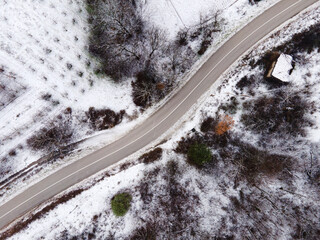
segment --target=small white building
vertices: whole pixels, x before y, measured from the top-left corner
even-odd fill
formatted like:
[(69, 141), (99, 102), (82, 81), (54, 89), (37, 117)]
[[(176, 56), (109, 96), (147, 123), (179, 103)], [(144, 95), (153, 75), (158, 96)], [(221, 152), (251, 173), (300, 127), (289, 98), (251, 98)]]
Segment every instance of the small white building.
[(282, 53), (278, 58), (275, 63), (271, 73), (272, 76), (278, 79), (283, 82), (290, 82), (289, 74), (292, 69), (293, 69), (293, 65), (292, 64), (293, 60), (292, 56), (285, 54)]

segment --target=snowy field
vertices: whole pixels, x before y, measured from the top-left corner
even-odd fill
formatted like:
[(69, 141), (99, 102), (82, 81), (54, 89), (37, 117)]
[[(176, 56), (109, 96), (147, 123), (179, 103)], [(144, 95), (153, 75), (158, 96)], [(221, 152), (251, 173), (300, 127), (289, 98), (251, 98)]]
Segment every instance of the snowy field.
[(199, 23), (200, 19), (213, 12), (221, 12), (221, 17), (225, 19), (226, 23), (224, 24), (226, 28), (231, 29), (241, 25), (253, 16), (257, 16), (257, 12), (263, 11), (267, 7), (269, 7), (279, 1), (275, 0), (262, 1), (258, 6), (249, 4), (249, 1), (245, 0), (236, 0), (226, 1), (220, 0), (216, 1), (206, 0), (195, 1), (191, 0), (157, 0), (143, 0), (147, 3), (146, 12), (146, 16), (149, 17), (151, 22), (165, 30), (173, 39), (179, 30), (184, 28), (193, 26)]
[[(1, 92), (1, 97), (3, 102), (9, 88), (17, 92), (16, 97), (1, 107), (0, 118), (1, 146), (0, 159), (8, 158), (13, 172), (18, 171), (39, 158), (44, 153), (32, 152), (26, 147), (26, 141), (33, 133), (53, 120), (67, 108), (71, 107), (75, 117), (74, 125), (77, 133), (74, 141), (82, 139), (88, 134), (89, 129), (86, 124), (81, 124), (81, 118), (89, 107), (117, 109), (124, 109), (131, 115), (135, 107), (128, 93), (130, 88), (129, 82), (120, 85), (116, 85), (106, 79), (99, 79), (93, 74), (89, 65), (91, 60), (86, 52), (86, 45), (88, 34), (86, 19), (87, 15), (82, 1), (30, 1), (17, 0), (13, 1), (5, 1), (1, 4), (0, 23), (0, 66), (3, 71), (0, 75), (1, 85), (6, 86), (6, 90)], [(8, 156), (8, 152), (16, 150), (15, 156)], [(23, 149), (16, 149), (20, 145)]]
[[(87, 41), (89, 30), (84, 1), (76, 0), (65, 1), (61, 0), (50, 0), (46, 1), (34, 0), (4, 0), (0, 7), (0, 87), (0, 150), (0, 159), (3, 164), (0, 174), (0, 182), (18, 171), (24, 172), (26, 168), (48, 153), (44, 151), (34, 151), (27, 146), (26, 142), (37, 130), (59, 123), (59, 119), (69, 119), (73, 130), (72, 143), (85, 139), (92, 138), (78, 146), (76, 150), (82, 150), (80, 154), (76, 151), (69, 157), (56, 161), (54, 166), (41, 166), (47, 168), (44, 172), (37, 174), (32, 173), (28, 176), (29, 180), (20, 179), (18, 184), (14, 184), (1, 190), (2, 201), (18, 192), (14, 188), (19, 186), (20, 191), (34, 179), (38, 177), (43, 177), (50, 173), (51, 168), (56, 169), (66, 163), (74, 160), (93, 151), (118, 138), (148, 117), (156, 108), (149, 109), (142, 115), (132, 101), (131, 94), (131, 79), (117, 85), (108, 79), (102, 78), (94, 74), (95, 60), (90, 57), (87, 51)], [(145, 18), (160, 26), (172, 37), (182, 28), (193, 26), (198, 23), (199, 19), (209, 11), (219, 11), (223, 20), (222, 31), (218, 33), (214, 41), (211, 51), (215, 49), (238, 29), (255, 16), (278, 1), (276, 0), (265, 1), (256, 5), (252, 5), (246, 0), (239, 0), (231, 2), (202, 0), (198, 1), (187, 1), (173, 0), (172, 4), (166, 0), (157, 1), (149, 0), (145, 2)], [(101, 108), (109, 108), (115, 111), (125, 110), (127, 115), (121, 124), (112, 129), (98, 132), (91, 128), (85, 117), (85, 113), (90, 107)], [(196, 64), (196, 68), (200, 66), (207, 56), (203, 56)], [(66, 111), (71, 109), (72, 116), (65, 117)]]
[[(145, 182), (152, 182), (155, 195), (162, 193), (167, 183), (166, 177), (163, 172), (155, 176), (154, 181), (150, 180), (153, 176), (153, 170), (157, 168), (166, 169), (170, 160), (176, 161), (181, 172), (179, 183), (199, 197), (197, 208), (193, 213), (199, 223), (199, 229), (213, 236), (223, 232), (226, 236), (237, 231), (232, 226), (238, 223), (232, 222), (232, 218), (236, 213), (232, 212), (232, 200), (237, 199), (238, 190), (233, 187), (234, 183), (229, 181), (235, 177), (237, 169), (220, 162), (213, 172), (209, 174), (200, 172), (195, 168), (186, 163), (182, 156), (173, 151), (181, 137), (187, 136), (192, 128), (199, 131), (199, 125), (206, 115), (214, 117), (220, 106), (229, 103), (230, 98), (240, 93), (235, 86), (244, 76), (259, 74), (259, 69), (251, 69), (248, 59), (258, 60), (265, 52), (289, 39), (292, 34), (305, 29), (319, 21), (320, 9), (318, 4), (312, 8), (296, 17), (291, 23), (281, 27), (281, 31), (275, 33), (250, 52), (248, 56), (238, 62), (231, 71), (221, 78), (221, 87), (214, 86), (182, 122), (182, 127), (174, 133), (174, 136), (161, 145), (164, 151), (161, 160), (153, 164), (146, 165), (142, 163), (138, 163), (136, 159), (128, 160), (136, 165), (114, 175), (115, 170), (110, 170), (104, 180), (94, 183), (92, 187), (66, 203), (58, 206), (43, 217), (30, 224), (26, 229), (15, 235), (10, 239), (53, 239), (77, 237), (86, 239), (90, 234), (94, 234), (95, 238), (125, 239), (132, 231), (145, 223), (156, 206), (146, 209), (139, 193), (139, 186)], [(296, 226), (287, 215), (292, 214), (291, 209), (287, 208), (281, 209), (283, 203), (287, 206), (304, 206), (308, 209), (312, 209), (314, 214), (308, 217), (313, 218), (311, 222), (319, 218), (319, 192), (308, 183), (304, 175), (304, 165), (302, 161), (291, 175), (295, 175), (295, 181), (289, 186), (276, 179), (264, 178), (260, 187), (249, 187), (242, 183), (238, 187), (244, 196), (260, 196), (258, 206), (263, 209), (268, 216), (270, 221), (264, 224), (260, 215), (254, 216), (247, 215), (243, 212), (238, 215), (240, 220), (239, 225), (249, 223), (254, 228), (258, 226), (261, 230), (271, 229), (272, 239), (289, 239), (294, 238), (291, 231)], [(311, 86), (311, 95), (307, 100), (314, 101), (316, 110), (310, 117), (316, 125), (307, 129), (307, 137), (303, 140), (318, 147), (320, 139), (320, 104), (319, 93), (320, 85), (319, 78), (320, 74), (319, 69), (320, 55), (317, 49), (308, 54), (304, 53), (302, 57), (304, 62), (297, 63), (289, 79), (291, 83), (290, 88), (302, 91), (305, 86)], [(133, 197), (131, 209), (124, 218), (114, 217), (111, 211), (110, 200), (117, 192), (126, 191), (131, 193)], [(240, 121), (241, 111), (233, 115), (235, 122), (234, 133), (243, 133), (243, 127)], [(252, 90), (256, 95), (273, 93), (264, 84), (260, 83)], [(254, 239), (261, 235), (249, 228), (242, 236)], [(243, 135), (244, 140), (253, 143), (258, 139), (257, 135), (248, 133)], [(179, 19), (172, 18), (169, 22), (176, 22), (170, 26), (171, 30), (179, 26)], [(306, 149), (302, 145), (295, 148), (298, 154), (302, 154)], [(240, 94), (241, 101), (246, 101), (248, 96), (246, 92)], [(94, 182), (91, 178), (83, 186), (89, 185)], [(306, 224), (304, 219), (299, 219), (301, 225)], [(315, 155), (319, 157), (319, 152), (315, 149)], [(202, 7), (189, 9), (197, 11)], [(177, 5), (182, 1), (176, 0)], [(242, 239), (239, 235), (235, 239)], [(276, 202), (275, 206), (269, 203)], [(248, 202), (247, 206), (254, 203)], [(154, 2), (149, 0), (152, 6)], [(258, 223), (255, 219), (262, 221)]]

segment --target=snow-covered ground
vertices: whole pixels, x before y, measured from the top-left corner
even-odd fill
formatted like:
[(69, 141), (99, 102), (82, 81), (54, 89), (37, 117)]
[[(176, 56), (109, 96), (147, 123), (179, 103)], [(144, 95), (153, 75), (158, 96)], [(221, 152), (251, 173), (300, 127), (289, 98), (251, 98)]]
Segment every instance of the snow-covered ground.
[[(89, 131), (88, 126), (81, 124), (81, 118), (89, 107), (102, 108), (109, 108), (117, 111), (121, 109), (126, 110), (128, 114), (132, 114), (135, 108), (130, 95), (130, 82), (115, 84), (107, 79), (100, 79), (92, 73), (89, 63), (94, 64), (86, 52), (87, 39), (89, 30), (86, 21), (87, 17), (83, 1), (47, 1), (15, 0), (2, 2), (0, 8), (0, 67), (4, 70), (3, 74), (12, 75), (10, 78), (0, 77), (1, 84), (12, 89), (12, 85), (23, 86), (23, 91), (17, 86), (13, 90), (18, 91), (16, 98), (1, 108), (0, 117), (1, 147), (0, 158), (5, 158), (12, 149), (16, 149), (16, 156), (8, 156), (13, 173), (18, 171), (39, 158), (44, 153), (32, 152), (26, 147), (26, 141), (33, 133), (53, 120), (67, 108), (71, 107), (74, 114), (78, 118), (75, 124), (77, 135), (74, 141), (84, 138)], [(18, 144), (22, 146), (23, 150), (17, 149)]]
[[(253, 70), (249, 65), (249, 59), (259, 60), (265, 52), (289, 39), (294, 33), (302, 31), (319, 20), (320, 5), (315, 6), (297, 17), (290, 24), (280, 27), (281, 31), (277, 32), (250, 52), (247, 58), (240, 60), (231, 71), (221, 78), (221, 87), (214, 86), (184, 120), (180, 129), (166, 142), (161, 145), (164, 150), (161, 160), (153, 164), (147, 165), (139, 163), (127, 169), (96, 183), (90, 188), (66, 203), (58, 206), (40, 219), (33, 222), (24, 230), (12, 237), (12, 239), (36, 239), (40, 238), (49, 239), (62, 238), (63, 235), (84, 237), (93, 232), (98, 239), (112, 236), (116, 239), (123, 239), (133, 230), (143, 225), (145, 220), (150, 216), (150, 212), (144, 208), (142, 199), (137, 189), (142, 183), (150, 181), (153, 177), (152, 170), (158, 167), (165, 170), (169, 160), (175, 160), (183, 174), (179, 176), (179, 183), (199, 196), (198, 208), (193, 215), (198, 217), (199, 225), (201, 230), (217, 236), (232, 234), (229, 230), (238, 230), (232, 226), (251, 223), (252, 228), (241, 235), (256, 238), (260, 236), (259, 230), (272, 229), (272, 234), (279, 234), (277, 239), (289, 239), (295, 226), (291, 225), (287, 221), (292, 213), (289, 205), (297, 209), (301, 206), (315, 210), (312, 222), (319, 217), (319, 192), (306, 181), (303, 168), (303, 163), (296, 163), (299, 167), (289, 174), (295, 175), (295, 180), (292, 185), (287, 185), (276, 179), (263, 179), (263, 185), (257, 188), (244, 185), (240, 185), (242, 194), (249, 199), (248, 195), (256, 196), (260, 199), (258, 203), (248, 201), (247, 206), (254, 205), (266, 211), (270, 221), (266, 222), (260, 218), (261, 214), (257, 216), (245, 215), (246, 209), (241, 212), (231, 212), (227, 209), (233, 210), (231, 200), (238, 197), (238, 190), (232, 187), (235, 185), (231, 181), (238, 171), (222, 161), (218, 163), (213, 173), (204, 173), (187, 164), (182, 156), (177, 154), (172, 150), (180, 138), (187, 135), (193, 127), (199, 131), (199, 126), (205, 115), (214, 116), (220, 106), (227, 103), (232, 96), (237, 96), (236, 84), (245, 76), (260, 74), (257, 68)], [(317, 49), (308, 54), (303, 54), (304, 63), (297, 63), (289, 79), (291, 83), (290, 89), (301, 90), (308, 86), (312, 86), (311, 95), (308, 100), (315, 102), (315, 111), (310, 117), (316, 125), (308, 129), (306, 141), (317, 146), (320, 140), (320, 124), (319, 71), (320, 55)], [(133, 199), (131, 208), (125, 217), (121, 218), (114, 217), (111, 211), (110, 202), (113, 195), (123, 190), (132, 193)], [(155, 195), (161, 194), (167, 181), (163, 173), (156, 175), (153, 187)], [(265, 84), (259, 83), (252, 90), (256, 95), (263, 94), (268, 94), (272, 92)], [(240, 121), (241, 108), (236, 114), (232, 115), (235, 121), (234, 133), (243, 132), (243, 127)], [(254, 143), (258, 137), (253, 134), (243, 134), (243, 140)], [(240, 96), (238, 90), (238, 99), (245, 102), (248, 98), (247, 92)], [(239, 222), (230, 222), (236, 214)], [(303, 151), (305, 146), (295, 146)], [(305, 219), (300, 219), (301, 225), (305, 224)], [(320, 156), (317, 148), (314, 155)], [(258, 232), (254, 232), (254, 228), (259, 228)], [(130, 160), (136, 163), (136, 158)], [(92, 179), (85, 183), (90, 184)], [(268, 237), (273, 240), (275, 236)]]
[[(46, 126), (57, 119), (69, 106), (72, 110), (72, 127), (74, 131), (72, 142), (96, 136), (80, 145), (77, 149), (85, 149), (79, 154), (75, 153), (71, 156), (58, 161), (39, 176), (43, 177), (50, 173), (50, 168), (57, 169), (57, 165), (61, 167), (65, 162), (69, 162), (93, 151), (118, 138), (148, 117), (156, 108), (152, 108), (140, 115), (137, 107), (132, 103), (130, 79), (120, 84), (116, 84), (108, 79), (100, 77), (94, 74), (95, 60), (91, 58), (87, 52), (87, 41), (89, 30), (84, 1), (76, 0), (65, 1), (61, 0), (50, 0), (46, 1), (34, 0), (16, 0), (12, 1), (4, 0), (0, 7), (0, 67), (3, 71), (0, 75), (1, 85), (6, 85), (6, 90), (0, 92), (1, 101), (6, 103), (1, 105), (0, 118), (0, 160), (5, 163), (1, 173), (2, 180), (32, 164), (46, 153), (37, 151), (31, 151), (25, 141), (38, 130)], [(219, 11), (224, 21), (221, 27), (222, 31), (217, 34), (211, 50), (196, 63), (197, 68), (205, 60), (209, 53), (213, 51), (248, 21), (279, 0), (264, 1), (256, 5), (252, 5), (246, 0), (237, 0), (227, 4), (223, 1), (188, 1), (172, 0), (172, 4), (166, 0), (157, 1), (147, 0), (145, 7), (145, 17), (165, 30), (173, 37), (183, 25), (178, 14), (186, 26), (192, 26), (198, 23), (201, 14), (205, 15), (208, 11)], [(110, 130), (99, 132), (94, 132), (87, 123), (82, 122), (88, 107), (103, 108), (109, 108), (117, 112), (124, 109), (129, 116), (139, 116), (134, 122), (126, 118), (120, 125)], [(39, 175), (35, 175), (26, 182), (17, 184), (13, 187), (19, 186), (20, 191)], [(8, 195), (13, 196), (13, 192), (19, 192), (11, 187), (11, 191), (6, 190), (0, 201), (4, 201)], [(8, 95), (15, 91), (15, 96), (8, 101)]]
[(147, 3), (146, 12), (146, 16), (150, 18), (151, 22), (165, 30), (173, 39), (180, 29), (187, 28), (199, 23), (200, 19), (213, 12), (221, 12), (221, 17), (227, 20), (222, 27), (229, 30), (237, 27), (248, 21), (251, 17), (256, 16), (258, 12), (262, 11), (267, 7), (269, 7), (279, 0), (274, 0), (262, 1), (257, 5), (251, 5), (248, 0), (233, 0), (229, 1), (217, 0), (219, 1), (203, 0), (196, 1), (190, 0), (143, 0)]

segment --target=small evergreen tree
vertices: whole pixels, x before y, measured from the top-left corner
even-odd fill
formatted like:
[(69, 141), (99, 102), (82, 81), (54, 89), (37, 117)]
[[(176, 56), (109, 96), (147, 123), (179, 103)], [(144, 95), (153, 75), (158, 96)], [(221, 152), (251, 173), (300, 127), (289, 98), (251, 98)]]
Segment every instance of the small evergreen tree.
[(121, 193), (114, 196), (111, 201), (111, 206), (113, 213), (117, 216), (124, 216), (130, 208), (132, 197), (129, 193)]
[(187, 154), (189, 162), (198, 166), (201, 166), (211, 161), (212, 159), (212, 154), (210, 150), (205, 144), (202, 144), (196, 143), (192, 145), (191, 145), (188, 151), (188, 154)]

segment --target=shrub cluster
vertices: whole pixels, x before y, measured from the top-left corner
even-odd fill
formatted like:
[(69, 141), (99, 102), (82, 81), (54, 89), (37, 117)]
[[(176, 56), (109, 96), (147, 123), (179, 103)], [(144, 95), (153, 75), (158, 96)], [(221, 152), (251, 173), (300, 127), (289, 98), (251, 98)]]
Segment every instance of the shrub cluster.
[(260, 149), (250, 144), (244, 143), (239, 140), (239, 139), (235, 138), (230, 141), (234, 149), (232, 156), (232, 161), (239, 166), (240, 172), (243, 178), (244, 178), (250, 183), (255, 184), (259, 183), (259, 179), (260, 175), (271, 177), (277, 176), (280, 173), (286, 168), (290, 169), (292, 162), (291, 157), (283, 155), (276, 154), (272, 154), (265, 150)]
[[(305, 52), (309, 53), (315, 49), (319, 49), (317, 50), (320, 51), (320, 24), (317, 23), (305, 31), (298, 33), (294, 34), (292, 38), (287, 41), (279, 46), (275, 47), (270, 51), (269, 51), (255, 64), (249, 65), (253, 66), (260, 65), (265, 67), (266, 71), (268, 71), (273, 61), (275, 61), (281, 53), (289, 54), (294, 57), (295, 62), (301, 62), (301, 64), (305, 64), (305, 60), (300, 57), (300, 53)], [(282, 86), (287, 84), (282, 82), (280, 82), (272, 78), (267, 80), (276, 87)]]
[(143, 163), (147, 164), (152, 163), (158, 160), (162, 157), (162, 152), (163, 152), (162, 148), (158, 148), (160, 147), (156, 148), (151, 151), (146, 153), (141, 156), (140, 155), (139, 161), (140, 159)]
[(88, 120), (91, 124), (93, 128), (99, 130), (103, 130), (111, 128), (119, 124), (122, 120), (126, 110), (122, 110), (118, 113), (117, 113), (110, 109), (95, 109), (94, 107), (90, 107), (86, 114)]
[(27, 140), (27, 145), (36, 151), (43, 150), (48, 152), (52, 152), (58, 150), (60, 151), (62, 148), (66, 146), (71, 142), (73, 134), (73, 129), (72, 129), (70, 121), (69, 121), (61, 120), (63, 121), (54, 122), (50, 124), (52, 126), (48, 127), (44, 127), (38, 131)]
[(182, 46), (187, 45), (189, 41), (190, 42), (199, 41), (200, 43), (197, 53), (199, 55), (203, 55), (207, 50), (210, 46), (213, 40), (214, 33), (219, 32), (220, 30), (220, 23), (218, 19), (218, 17), (219, 17), (217, 12), (212, 12), (206, 15), (201, 15), (199, 24), (190, 28), (181, 30), (178, 34), (177, 43)]
[[(212, 163), (215, 164), (218, 160), (234, 164), (239, 167), (239, 172), (243, 179), (250, 183), (259, 183), (260, 177), (263, 176), (280, 176), (279, 174), (286, 168), (290, 169), (293, 161), (291, 157), (284, 155), (271, 153), (265, 150), (244, 142), (234, 133), (227, 132), (221, 136), (214, 131), (218, 123), (214, 118), (208, 116), (202, 123), (202, 127), (205, 131), (201, 134), (197, 133), (186, 138), (182, 138), (178, 143), (178, 147), (174, 150), (178, 153), (186, 154), (188, 158), (188, 162), (197, 166), (202, 166), (204, 163), (205, 169), (209, 169)], [(214, 155), (210, 152), (209, 148), (215, 149)], [(210, 164), (208, 166), (205, 162)]]
[(249, 129), (257, 133), (264, 134), (288, 134), (292, 136), (305, 135), (304, 127), (312, 124), (306, 115), (311, 106), (311, 105), (296, 92), (288, 93), (281, 89), (272, 96), (262, 96), (255, 100), (246, 101), (243, 105), (244, 113), (241, 117), (241, 122)]
[(110, 76), (117, 81), (126, 76), (132, 76), (135, 69), (139, 66), (142, 55), (138, 52), (145, 29), (144, 22), (138, 13), (135, 1), (130, 1), (108, 0), (104, 1), (96, 0), (87, 0), (87, 10), (89, 14), (89, 22), (91, 25), (91, 34), (89, 40), (89, 50), (91, 54), (99, 59), (101, 63), (99, 71)]
[[(194, 214), (199, 203), (199, 198), (195, 192), (189, 190), (181, 181), (180, 177), (183, 172), (182, 168), (177, 161), (169, 160), (165, 166), (160, 169), (159, 167), (154, 168), (145, 172), (144, 177), (138, 187), (143, 203), (141, 211), (147, 211), (148, 215), (142, 219), (145, 223), (145, 225), (134, 230), (130, 239), (193, 239), (195, 229), (197, 229), (198, 219)], [(159, 178), (162, 179), (159, 187)]]
[(278, 51), (295, 56), (299, 53), (304, 52), (305, 52), (309, 53), (315, 49), (319, 49), (317, 50), (320, 51), (320, 23), (316, 23), (316, 24), (310, 27), (310, 28), (303, 32), (294, 34), (292, 38), (290, 40), (283, 44), (275, 48), (275, 51)]
[(197, 59), (197, 49), (193, 50), (190, 46), (189, 41), (200, 41), (201, 45), (198, 54), (203, 54), (212, 42), (213, 37), (213, 33), (219, 30), (218, 15), (215, 13), (202, 18), (199, 25), (191, 28), (178, 34), (178, 39), (169, 43), (164, 32), (156, 27), (148, 25), (142, 16), (142, 7), (140, 2), (136, 1), (106, 0), (87, 0), (87, 10), (89, 14), (89, 22), (91, 26), (91, 34), (89, 40), (89, 52), (100, 61), (100, 65), (96, 72), (98, 74), (106, 74), (116, 81), (120, 81), (131, 76), (137, 79), (131, 83), (133, 88), (132, 93), (133, 100), (136, 105), (145, 108), (160, 100), (170, 92), (176, 83), (176, 78), (187, 71)]

